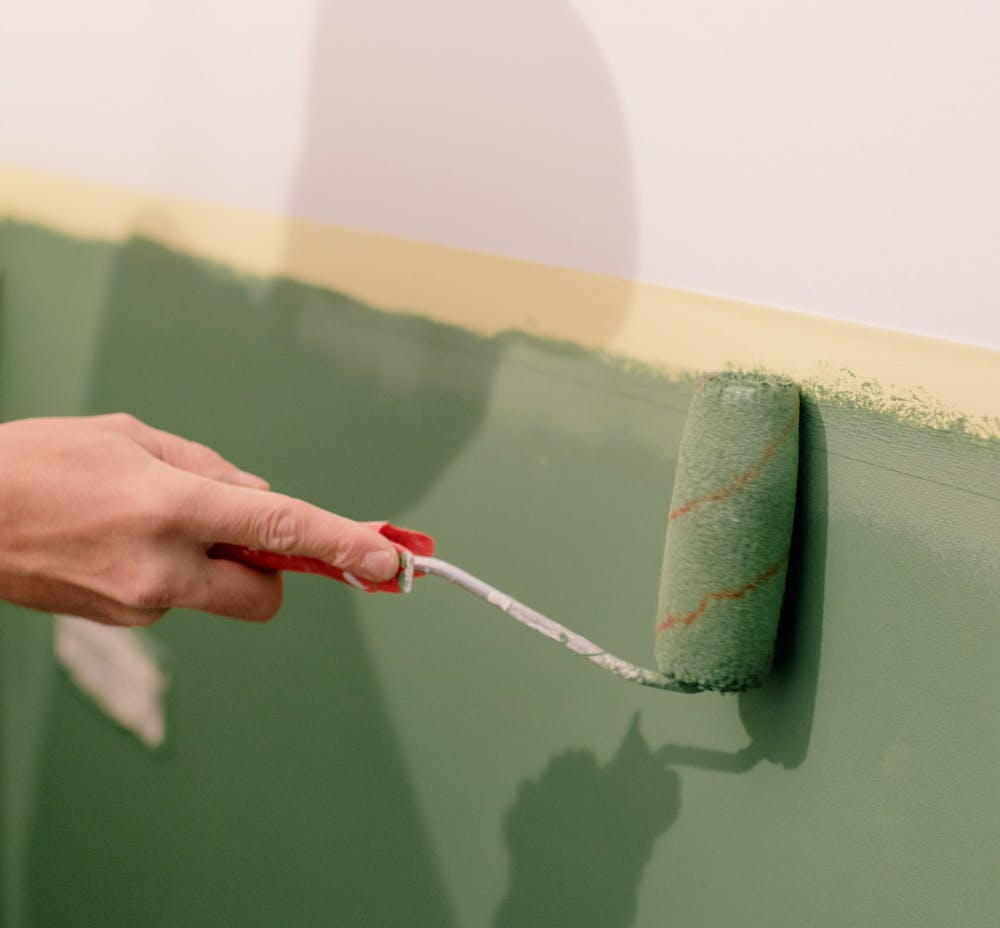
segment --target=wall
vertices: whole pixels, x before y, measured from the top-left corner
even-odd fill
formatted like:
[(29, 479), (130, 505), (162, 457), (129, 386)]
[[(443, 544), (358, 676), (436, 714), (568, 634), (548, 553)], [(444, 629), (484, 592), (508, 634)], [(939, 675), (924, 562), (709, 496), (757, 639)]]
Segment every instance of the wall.
[[(128, 409), (158, 425), (207, 442), (281, 488), (357, 517), (386, 517), (436, 533), (444, 553), (627, 657), (648, 663), (664, 518), (692, 375), (707, 367), (752, 365), (791, 373), (804, 387), (801, 489), (789, 592), (775, 675), (760, 693), (690, 697), (632, 689), (433, 580), (408, 598), (362, 597), (314, 578), (291, 577), (282, 616), (262, 629), (177, 612), (154, 629), (172, 653), (171, 745), (151, 756), (100, 716), (50, 664), (46, 618), (6, 607), (0, 621), (4, 925), (519, 925), (795, 924), (992, 925), (997, 907), (995, 795), (1000, 507), (1000, 374), (987, 254), (992, 132), (972, 108), (950, 106), (994, 66), (976, 43), (996, 14), (970, 6), (894, 19), (892, 48), (879, 46), (876, 13), (773, 4), (754, 22), (722, 4), (616, 11), (594, 4), (422, 5), (283, 4), (281, 12), (106, 2), (82, 11), (41, 3), (4, 30), (0, 188), (0, 395), (4, 417)], [(912, 141), (923, 113), (949, 118), (964, 157)], [(949, 66), (932, 95), (909, 91), (931, 49)], [(963, 345), (846, 324), (832, 315), (965, 341)], [(927, 179), (949, 170), (951, 196), (927, 200)], [(853, 143), (874, 133), (879, 143), (858, 157)], [(801, 80), (780, 80), (790, 60)]]
[(627, 4), (566, 0), (496, 3), (290, 0), (278, 6), (218, 0), (210, 4), (102, 0), (82, 6), (42, 0), (10, 17), (0, 38), (0, 160), (121, 185), (598, 272), (997, 348), (1000, 342), (996, 304), (999, 194), (992, 171), (1000, 156), (998, 61), (993, 49), (1000, 13), (989, 0), (817, 4), (778, 0), (749, 5), (728, 0), (635, 0)]
[[(290, 578), (283, 615), (263, 629), (178, 612), (155, 629), (172, 651), (171, 748), (151, 756), (104, 719), (44, 662), (44, 618), (8, 610), (4, 618), (5, 820), (20, 827), (4, 834), (20, 925), (326, 924), (385, 925), (660, 925), (666, 912), (705, 925), (738, 919), (747, 925), (992, 924), (998, 900), (991, 847), (995, 830), (997, 596), (996, 528), (1000, 514), (996, 442), (807, 397), (798, 531), (780, 662), (767, 689), (741, 698), (676, 696), (630, 688), (450, 588), (426, 580), (411, 598), (365, 597), (315, 578)], [(379, 312), (335, 293), (286, 281), (241, 277), (141, 239), (121, 245), (89, 243), (10, 222), (5, 229), (3, 393), (6, 415), (129, 409), (159, 425), (208, 442), (288, 491), (355, 516), (385, 516), (436, 533), (445, 556), (481, 573), (625, 656), (648, 663), (664, 518), (689, 385), (623, 369), (579, 350), (515, 335), (487, 339), (409, 316)], [(51, 373), (80, 371), (74, 383)]]

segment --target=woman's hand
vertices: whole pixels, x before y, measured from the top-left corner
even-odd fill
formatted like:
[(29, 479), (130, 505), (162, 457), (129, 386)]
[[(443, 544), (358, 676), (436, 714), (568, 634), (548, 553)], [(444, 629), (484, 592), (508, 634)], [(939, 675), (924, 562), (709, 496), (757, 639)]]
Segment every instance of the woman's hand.
[(217, 541), (320, 559), (377, 582), (395, 576), (399, 563), (395, 547), (374, 529), (269, 490), (266, 481), (241, 471), (209, 448), (150, 427), (125, 413), (95, 417), (26, 419), (0, 424), (0, 598), (30, 607), (80, 616), (115, 625), (149, 625), (175, 605), (253, 621), (266, 621), (277, 612), (282, 599), (281, 575), (263, 572), (226, 560), (209, 558), (205, 552)]

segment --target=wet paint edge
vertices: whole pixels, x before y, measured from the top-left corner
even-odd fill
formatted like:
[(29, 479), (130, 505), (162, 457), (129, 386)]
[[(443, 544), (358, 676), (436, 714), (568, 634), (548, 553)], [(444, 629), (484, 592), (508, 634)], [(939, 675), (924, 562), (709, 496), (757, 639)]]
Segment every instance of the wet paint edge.
[[(381, 309), (425, 318), (490, 337), (510, 330), (600, 353), (610, 363), (676, 381), (692, 380), (709, 370), (751, 370), (786, 376), (802, 385), (804, 394), (816, 400), (886, 414), (903, 422), (1000, 440), (1000, 352), (993, 350), (672, 289), (651, 284), (367, 232), (316, 224), (281, 216), (80, 181), (23, 169), (0, 166), (0, 216), (81, 238), (117, 242), (140, 236), (182, 253), (263, 278), (281, 277), (339, 292)], [(609, 307), (626, 311), (609, 326)]]

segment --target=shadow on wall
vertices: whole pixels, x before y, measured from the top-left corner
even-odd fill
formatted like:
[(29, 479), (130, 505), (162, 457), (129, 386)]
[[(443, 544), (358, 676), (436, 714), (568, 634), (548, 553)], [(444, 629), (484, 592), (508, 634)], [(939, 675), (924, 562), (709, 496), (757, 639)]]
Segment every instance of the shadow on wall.
[[(314, 55), (309, 127), (291, 212), (318, 221), (631, 278), (635, 269), (637, 224), (630, 149), (620, 103), (601, 51), (568, 0), (491, 0), (471, 4), (462, 0), (384, 0), (370, 4), (330, 0), (322, 4)], [(621, 325), (627, 306), (614, 302), (603, 307), (600, 320), (586, 320), (611, 337)]]
[(801, 437), (799, 476), (788, 581), (776, 648), (775, 663), (767, 685), (761, 690), (740, 695), (740, 717), (752, 741), (748, 749), (752, 755), (792, 770), (805, 761), (811, 736), (819, 670), (825, 586), (828, 515), (828, 475), (826, 434), (818, 407), (813, 400), (803, 398), (801, 408)]
[[(30, 917), (33, 924), (173, 925), (196, 921), (268, 926), (288, 922), (447, 927), (456, 921), (349, 593), (304, 578), (290, 586), (283, 617), (263, 630), (180, 613), (156, 631), (174, 648), (176, 750), (157, 765), (137, 757), (134, 746), (87, 718), (61, 680), (43, 754), (32, 835)], [(554, 0), (468, 4), (447, 0), (416, 4), (390, 0), (376, 4), (324, 2), (317, 27), (305, 145), (290, 212), (336, 225), (355, 226), (572, 265), (587, 264), (628, 278), (635, 262), (635, 208), (628, 147), (617, 100), (599, 51), (568, 3)], [(118, 252), (92, 372), (89, 411), (129, 410), (155, 425), (207, 443), (280, 489), (356, 518), (395, 517), (416, 502), (479, 426), (505, 346), (422, 320), (376, 312), (344, 296), (284, 280), (249, 281), (137, 238)], [(588, 323), (610, 340), (624, 321), (628, 302), (619, 296)], [(610, 779), (622, 789), (638, 747), (631, 743)], [(303, 245), (292, 232), (286, 246), (287, 267), (298, 266)]]
[(640, 881), (659, 837), (667, 832), (680, 812), (680, 778), (675, 768), (685, 767), (744, 774), (764, 760), (793, 770), (806, 759), (811, 733), (818, 676), (823, 607), (827, 524), (827, 456), (823, 426), (814, 403), (802, 403), (803, 440), (789, 574), (772, 673), (763, 689), (738, 695), (740, 716), (751, 742), (734, 753), (671, 744), (653, 750), (641, 734), (637, 712), (615, 757), (603, 768), (591, 752), (569, 751), (555, 756), (537, 781), (525, 783), (505, 819), (504, 833), (510, 861), (508, 887), (494, 919), (494, 928), (569, 925), (598, 928), (627, 928), (632, 925), (638, 908)]
[(495, 916), (493, 928), (538, 928), (557, 925), (620, 927), (632, 926), (637, 909), (640, 882), (656, 840), (676, 819), (680, 805), (680, 779), (676, 772), (666, 769), (641, 735), (637, 713), (616, 755), (603, 768), (589, 751), (568, 751), (553, 758), (539, 779), (522, 785), (515, 803), (505, 818), (504, 835), (511, 861), (508, 890)]

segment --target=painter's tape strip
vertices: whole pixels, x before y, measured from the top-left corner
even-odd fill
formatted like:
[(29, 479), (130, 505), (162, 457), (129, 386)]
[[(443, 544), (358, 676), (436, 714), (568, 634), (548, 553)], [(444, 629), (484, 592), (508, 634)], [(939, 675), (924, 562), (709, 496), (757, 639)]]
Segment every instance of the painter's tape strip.
[(165, 695), (169, 686), (169, 677), (143, 637), (144, 633), (132, 629), (106, 626), (84, 619), (68, 616), (56, 616), (54, 640), (56, 658), (80, 690), (91, 698), (106, 715), (151, 748), (161, 747), (166, 737)]
[(811, 396), (832, 396), (906, 418), (913, 408), (921, 413), (920, 423), (947, 428), (960, 421), (963, 430), (986, 438), (1000, 438), (1000, 352), (596, 274), (368, 232), (322, 225), (292, 218), (81, 181), (0, 165), (0, 215), (78, 236), (121, 242), (140, 235), (182, 252), (264, 278), (280, 276), (345, 293), (373, 307), (416, 315), (488, 336), (511, 330), (565, 342), (649, 367), (669, 377), (684, 378), (713, 370), (759, 370), (796, 380)]

